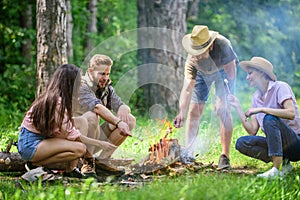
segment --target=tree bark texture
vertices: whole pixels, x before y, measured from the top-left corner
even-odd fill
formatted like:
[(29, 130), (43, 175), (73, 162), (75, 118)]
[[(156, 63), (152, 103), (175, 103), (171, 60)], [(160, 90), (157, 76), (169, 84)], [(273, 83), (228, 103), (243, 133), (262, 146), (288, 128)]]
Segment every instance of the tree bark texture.
[[(27, 9), (22, 12), (21, 15), (21, 22), (20, 24), (22, 28), (29, 30), (32, 28), (32, 4), (28, 3), (26, 6)], [(25, 63), (28, 65), (31, 65), (32, 63), (32, 43), (30, 38), (27, 38), (25, 41), (25, 43), (22, 43), (21, 47), (22, 55), (23, 55), (25, 59)]]
[(197, 20), (198, 17), (199, 7), (200, 0), (189, 0), (188, 3), (187, 19), (192, 20)]
[(73, 29), (73, 24), (72, 9), (71, 2), (70, 0), (66, 0), (67, 16), (67, 48), (68, 61), (72, 63), (74, 58), (73, 49), (72, 35)]
[(167, 112), (177, 110), (177, 106), (179, 98), (183, 77), (183, 63), (184, 65), (183, 49), (181, 43), (182, 38), (186, 30), (186, 24), (187, 0), (138, 0), (138, 28), (145, 31), (138, 31), (138, 58), (140, 62), (144, 67), (139, 67), (138, 74), (138, 78), (139, 84), (143, 89), (146, 100), (146, 108), (151, 108), (151, 106), (158, 104), (164, 107)]
[(46, 86), (49, 79), (57, 67), (63, 64), (67, 63), (67, 52), (66, 29), (66, 11), (65, 0), (37, 0), (37, 11), (36, 15), (37, 19), (37, 87), (36, 96), (38, 96), (42, 93)]
[(89, 55), (88, 54), (94, 47), (93, 37), (92, 36), (97, 33), (97, 0), (89, 0), (88, 7), (89, 12), (90, 12), (89, 18), (88, 22), (89, 21), (87, 28), (87, 32), (86, 36), (85, 45), (84, 49), (85, 55)]

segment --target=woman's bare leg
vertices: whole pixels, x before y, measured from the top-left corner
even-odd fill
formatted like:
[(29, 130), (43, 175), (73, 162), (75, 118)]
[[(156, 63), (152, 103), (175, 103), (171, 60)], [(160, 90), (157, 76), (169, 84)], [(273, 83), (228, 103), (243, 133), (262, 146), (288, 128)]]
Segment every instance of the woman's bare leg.
[(44, 140), (39, 144), (35, 153), (31, 161), (32, 162), (37, 165), (42, 166), (46, 166), (57, 163), (69, 163), (69, 167), (66, 168), (70, 168), (77, 164), (77, 160), (85, 155), (86, 151), (86, 147), (83, 143), (59, 138), (50, 138)]

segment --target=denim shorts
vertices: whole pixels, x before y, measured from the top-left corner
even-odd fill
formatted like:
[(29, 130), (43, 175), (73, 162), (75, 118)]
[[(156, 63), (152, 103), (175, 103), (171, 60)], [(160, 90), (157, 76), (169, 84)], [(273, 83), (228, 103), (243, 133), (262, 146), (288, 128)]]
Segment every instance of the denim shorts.
[(216, 95), (219, 97), (225, 96), (226, 95), (224, 79), (228, 79), (229, 83), (228, 84), (231, 94), (234, 94), (234, 89), (235, 81), (230, 80), (227, 78), (227, 74), (225, 73), (224, 69), (221, 70), (211, 74), (205, 74), (201, 71), (197, 71), (196, 81), (194, 89), (192, 96), (191, 102), (194, 103), (206, 102), (208, 99), (212, 83), (215, 82)]
[(19, 135), (18, 142), (18, 151), (22, 158), (23, 159), (27, 161), (30, 161), (32, 158), (37, 149), (38, 144), (45, 139), (45, 136), (32, 132), (23, 127)]

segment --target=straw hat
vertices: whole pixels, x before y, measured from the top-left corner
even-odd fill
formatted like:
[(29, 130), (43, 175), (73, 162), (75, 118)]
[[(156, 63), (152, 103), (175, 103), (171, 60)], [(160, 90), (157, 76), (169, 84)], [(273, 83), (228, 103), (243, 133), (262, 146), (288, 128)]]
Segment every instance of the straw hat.
[(265, 73), (274, 81), (278, 80), (277, 79), (276, 75), (273, 72), (273, 65), (267, 60), (261, 57), (252, 57), (250, 61), (241, 61), (239, 64), (241, 68), (247, 72), (249, 67), (251, 67), (259, 70)]
[(193, 29), (191, 34), (188, 34), (184, 36), (182, 40), (182, 44), (184, 48), (189, 54), (194, 55), (199, 55), (204, 53), (210, 46), (216, 38), (218, 34), (218, 32), (213, 31), (209, 31), (208, 27), (203, 25), (195, 25)]

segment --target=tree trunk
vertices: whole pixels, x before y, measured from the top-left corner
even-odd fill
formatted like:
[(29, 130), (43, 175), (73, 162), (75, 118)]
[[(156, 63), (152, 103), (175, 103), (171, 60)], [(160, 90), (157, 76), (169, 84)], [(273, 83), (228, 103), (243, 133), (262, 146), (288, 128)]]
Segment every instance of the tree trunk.
[[(138, 76), (139, 86), (144, 90), (146, 109), (150, 108), (151, 111), (152, 106), (159, 105), (161, 110), (169, 112), (177, 110), (177, 106), (182, 85), (183, 77), (184, 52), (181, 43), (182, 38), (186, 30), (187, 0), (138, 0), (138, 25), (139, 29), (138, 36), (138, 58), (141, 64), (138, 70)], [(156, 116), (160, 118), (165, 116)]]
[(97, 33), (97, 17), (96, 19), (97, 11), (97, 0), (90, 0), (88, 5), (88, 9), (90, 13), (89, 20), (88, 20), (89, 22), (87, 27), (87, 31), (85, 43), (84, 49), (85, 55), (89, 55), (88, 54), (94, 47), (93, 35)]
[(197, 20), (198, 16), (199, 6), (200, 0), (189, 0), (188, 3), (187, 19), (192, 20)]
[[(21, 14), (21, 27), (28, 30), (32, 29), (32, 6), (29, 2), (26, 6), (26, 9)], [(25, 59), (25, 64), (30, 65), (32, 64), (32, 43), (30, 38), (27, 38), (24, 43), (21, 44), (21, 48), (22, 54)]]
[(38, 96), (42, 93), (46, 86), (49, 79), (57, 67), (63, 64), (67, 63), (67, 53), (66, 30), (66, 8), (64, 0), (37, 0), (37, 15), (36, 13), (37, 21), (37, 87), (36, 96)]
[(67, 53), (69, 62), (71, 62), (72, 63), (74, 59), (73, 48), (72, 38), (73, 26), (72, 9), (71, 3), (70, 0), (66, 0), (67, 16), (67, 37), (66, 35), (67, 41)]

